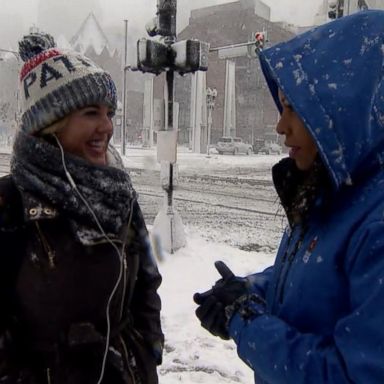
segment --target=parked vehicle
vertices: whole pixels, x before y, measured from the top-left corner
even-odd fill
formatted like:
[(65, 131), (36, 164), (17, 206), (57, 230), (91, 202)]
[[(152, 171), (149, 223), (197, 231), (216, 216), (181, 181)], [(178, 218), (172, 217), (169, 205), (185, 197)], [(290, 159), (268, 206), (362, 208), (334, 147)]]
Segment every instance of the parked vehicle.
[(237, 137), (223, 137), (221, 138), (220, 138), (216, 145), (216, 150), (217, 150), (219, 154), (228, 153), (232, 153), (233, 155), (243, 153), (249, 155), (253, 153), (252, 149), (252, 145), (244, 142), (241, 138)]
[(253, 147), (252, 145), (253, 151), (254, 153), (258, 153), (259, 151), (264, 145), (266, 141), (263, 139), (254, 139), (253, 142)]
[(282, 148), (279, 144), (275, 143), (266, 143), (263, 147), (259, 149), (258, 153), (263, 154), (267, 154), (271, 155), (272, 154), (276, 154), (280, 155), (282, 152)]

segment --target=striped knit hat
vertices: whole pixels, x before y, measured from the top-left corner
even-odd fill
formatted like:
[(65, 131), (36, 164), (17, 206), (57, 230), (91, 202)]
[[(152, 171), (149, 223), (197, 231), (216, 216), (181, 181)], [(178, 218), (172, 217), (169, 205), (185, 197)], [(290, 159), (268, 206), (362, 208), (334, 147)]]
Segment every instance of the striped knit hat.
[(20, 88), (22, 113), (21, 122), (21, 128), (25, 133), (35, 134), (74, 111), (90, 105), (105, 104), (115, 110), (117, 102), (116, 93), (116, 87), (109, 73), (108, 73), (84, 56), (74, 51), (62, 51), (56, 48), (54, 40), (49, 34), (34, 33), (23, 37), (19, 44), (19, 50), (20, 56), (25, 63), (20, 74)]

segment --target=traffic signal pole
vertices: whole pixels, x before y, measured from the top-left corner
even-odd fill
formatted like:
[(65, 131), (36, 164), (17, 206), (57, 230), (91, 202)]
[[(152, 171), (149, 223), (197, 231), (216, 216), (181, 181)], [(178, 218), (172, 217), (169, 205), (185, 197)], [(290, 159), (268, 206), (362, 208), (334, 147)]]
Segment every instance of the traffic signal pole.
[(240, 43), (223, 46), (217, 47), (213, 47), (209, 49), (209, 52), (213, 52), (227, 50), (235, 48), (246, 47), (255, 47), (255, 52), (256, 56), (263, 50), (266, 40), (267, 42), (266, 35), (266, 31), (262, 31), (260, 32), (256, 32), (254, 35), (254, 40), (243, 43)]
[[(167, 1), (158, 1), (158, 20), (157, 25), (160, 33), (165, 34), (164, 43), (168, 48), (169, 52), (172, 45), (176, 40), (176, 24), (177, 4), (177, 0), (171, 0)], [(166, 90), (167, 106), (166, 110), (167, 118), (166, 122), (167, 126), (164, 128), (168, 131), (172, 131), (175, 129), (174, 124), (174, 69), (171, 67), (166, 70)], [(168, 184), (165, 189), (167, 194), (167, 214), (170, 218), (170, 234), (171, 242), (170, 253), (175, 252), (173, 233), (174, 235), (173, 220), (174, 216), (173, 201), (174, 179), (173, 180), (174, 170), (174, 164), (171, 160), (169, 163), (169, 169)]]
[[(168, 221), (167, 225), (164, 223), (163, 212), (160, 212), (157, 217), (157, 222), (155, 221), (155, 223), (162, 228), (154, 228), (160, 233), (168, 232), (169, 228), (169, 233), (163, 234), (162, 242), (167, 250), (172, 254), (179, 248), (185, 245), (185, 237), (181, 219), (178, 215), (174, 208), (173, 203), (174, 179), (174, 164), (171, 160), (169, 164), (168, 183), (165, 188), (167, 195), (167, 208), (166, 213), (167, 217), (165, 221)], [(166, 73), (167, 120), (167, 124), (166, 131), (172, 131), (175, 129), (174, 124), (174, 69), (169, 69)], [(176, 224), (182, 227), (175, 228)], [(168, 239), (164, 239), (164, 237), (168, 237)], [(177, 239), (176, 236), (176, 231), (177, 233)]]
[[(164, 156), (158, 152), (158, 158), (166, 167), (168, 164), (168, 181), (164, 186), (167, 196), (166, 200), (167, 204), (166, 213), (164, 209), (160, 211), (155, 219), (154, 226), (154, 232), (158, 234), (163, 248), (172, 254), (178, 249), (185, 245), (185, 238), (183, 226), (181, 218), (178, 214), (173, 205), (174, 177), (174, 168), (176, 164), (177, 148), (177, 142), (174, 142), (174, 149), (171, 145), (171, 151), (175, 153), (175, 161), (164, 161)], [(171, 46), (176, 40), (176, 24), (177, 0), (161, 1), (158, 2), (158, 8), (157, 12), (158, 16), (157, 23), (158, 33), (164, 36), (164, 43), (167, 48), (167, 55), (171, 54)], [(165, 91), (166, 105), (166, 113), (165, 130), (171, 132), (176, 128), (174, 125), (174, 70), (171, 66), (165, 69), (166, 75)]]
[[(174, 73), (173, 69), (166, 72), (167, 99), (168, 97), (167, 104), (167, 113), (168, 119), (167, 117), (168, 125), (167, 130), (171, 131), (174, 129), (174, 125), (173, 121), (174, 113)], [(172, 162), (170, 162), (169, 167), (169, 182), (167, 190), (168, 198), (167, 200), (168, 204), (168, 210), (173, 213), (173, 169), (174, 167)]]
[(137, 43), (137, 67), (131, 67), (130, 70), (137, 70), (158, 75), (165, 71), (166, 77), (164, 94), (165, 104), (165, 125), (157, 134), (157, 160), (161, 163), (162, 171), (165, 167), (167, 175), (165, 182), (162, 178), (162, 185), (166, 193), (165, 205), (156, 216), (153, 227), (153, 233), (160, 241), (162, 248), (171, 253), (184, 246), (186, 242), (181, 218), (173, 206), (173, 194), (176, 182), (175, 178), (177, 151), (177, 125), (174, 121), (174, 90), (175, 72), (183, 74), (201, 70), (206, 71), (208, 67), (208, 44), (197, 40), (185, 40), (177, 42), (176, 31), (177, 0), (157, 0), (157, 11), (156, 18), (146, 25), (149, 36), (159, 36), (163, 41), (141, 38)]

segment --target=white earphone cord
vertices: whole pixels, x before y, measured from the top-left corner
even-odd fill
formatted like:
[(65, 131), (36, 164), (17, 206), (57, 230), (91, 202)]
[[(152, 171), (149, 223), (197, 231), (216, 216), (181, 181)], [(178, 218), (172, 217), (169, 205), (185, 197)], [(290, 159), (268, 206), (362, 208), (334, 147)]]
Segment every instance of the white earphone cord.
[[(97, 384), (101, 384), (104, 375), (106, 360), (109, 348), (111, 326), (110, 325), (110, 316), (109, 312), (110, 308), (110, 304), (120, 284), (123, 272), (123, 267), (124, 259), (123, 254), (125, 246), (125, 240), (123, 244), (121, 252), (113, 241), (109, 237), (105, 232), (100, 223), (95, 213), (87, 201), (78, 189), (76, 184), (69, 172), (66, 166), (65, 160), (64, 151), (60, 142), (56, 135), (57, 134), (53, 134), (60, 149), (62, 161), (63, 168), (66, 176), (69, 182), (72, 187), (76, 192), (89, 211), (93, 217), (96, 224), (102, 234), (115, 250), (117, 252), (120, 264), (119, 274), (116, 282), (112, 290), (108, 300), (106, 309), (107, 331), (105, 347), (100, 375)], [(128, 222), (128, 228), (130, 227), (132, 219), (133, 207), (134, 200), (132, 199), (129, 219)], [(120, 304), (123, 306), (123, 303)], [(124, 298), (124, 291), (123, 296)]]

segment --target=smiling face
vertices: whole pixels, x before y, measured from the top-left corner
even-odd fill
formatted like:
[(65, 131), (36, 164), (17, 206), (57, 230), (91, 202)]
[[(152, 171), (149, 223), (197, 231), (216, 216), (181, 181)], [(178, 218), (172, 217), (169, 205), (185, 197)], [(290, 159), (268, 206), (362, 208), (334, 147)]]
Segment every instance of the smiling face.
[(64, 127), (57, 132), (57, 136), (65, 152), (75, 155), (95, 165), (106, 165), (107, 161), (106, 156), (108, 144), (113, 132), (113, 126), (112, 121), (113, 111), (108, 107), (104, 105), (92, 105), (73, 112), (67, 117)]
[(299, 115), (295, 112), (282, 92), (279, 89), (279, 97), (282, 109), (281, 117), (277, 125), (276, 130), (280, 135), (285, 135), (285, 145), (290, 148), (289, 156), (294, 159), (297, 166), (301, 171), (309, 170), (315, 160), (318, 151), (315, 143), (312, 137), (309, 133)]

